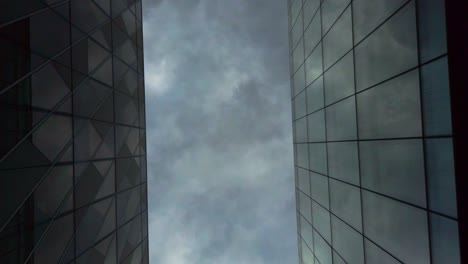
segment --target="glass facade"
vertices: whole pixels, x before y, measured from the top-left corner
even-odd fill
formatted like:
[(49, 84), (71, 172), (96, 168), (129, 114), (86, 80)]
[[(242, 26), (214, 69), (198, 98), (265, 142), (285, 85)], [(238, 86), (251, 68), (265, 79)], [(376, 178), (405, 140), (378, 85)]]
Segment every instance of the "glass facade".
[(291, 91), (293, 119), (298, 237), (300, 264), (319, 263), (462, 263), (459, 236), (460, 221), (457, 206), (457, 179), (454, 159), (454, 133), (452, 129), (451, 91), (446, 29), (445, 0), (288, 0), (290, 53)]
[(142, 21), (142, 9), (141, 0), (17, 0), (0, 2), (0, 116), (0, 263), (148, 263), (146, 148)]

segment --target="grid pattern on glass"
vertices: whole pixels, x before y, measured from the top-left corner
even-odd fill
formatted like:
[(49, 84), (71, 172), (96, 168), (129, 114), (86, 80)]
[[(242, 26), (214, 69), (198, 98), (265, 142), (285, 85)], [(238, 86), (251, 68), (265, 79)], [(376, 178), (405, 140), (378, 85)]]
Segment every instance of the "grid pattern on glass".
[(450, 110), (450, 100), (445, 32), (444, 0), (404, 0), (400, 1), (372, 0), (289, 0), (292, 104), (297, 113), (293, 115), (298, 228), (298, 239), (300, 263), (402, 263), (460, 263), (458, 247), (458, 233)]
[(0, 13), (0, 113), (3, 121), (0, 127), (0, 200), (2, 204), (0, 214), (0, 263), (148, 263), (147, 216), (146, 152), (144, 71), (142, 33), (142, 0), (97, 0), (31, 1), (4, 1)]

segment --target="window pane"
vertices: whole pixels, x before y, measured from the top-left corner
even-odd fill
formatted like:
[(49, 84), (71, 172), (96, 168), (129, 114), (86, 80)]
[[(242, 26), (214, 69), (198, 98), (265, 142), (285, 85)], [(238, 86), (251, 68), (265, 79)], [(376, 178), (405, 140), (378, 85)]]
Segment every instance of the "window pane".
[(310, 184), (309, 171), (304, 169), (299, 168), (295, 168), (297, 169), (298, 183), (298, 188), (302, 191), (308, 195), (310, 195)]
[(47, 232), (38, 245), (38, 247), (34, 253), (34, 263), (58, 263), (65, 249), (73, 235), (73, 214), (69, 214), (54, 220)]
[(384, 0), (374, 0), (370, 1), (366, 0), (354, 0), (352, 4), (353, 10), (354, 41), (357, 43), (361, 41), (364, 37), (377, 27), (386, 19), (396, 11), (400, 7), (407, 1), (403, 0), (394, 0), (390, 1)]
[(358, 151), (358, 147), (357, 142), (337, 142), (333, 143), (327, 143), (328, 147), (328, 156), (329, 176), (337, 179), (351, 183), (356, 185), (360, 185), (359, 178), (359, 168)]
[(302, 241), (302, 246), (301, 244), (302, 250), (302, 263), (305, 264), (314, 264), (314, 259), (313, 255), (311, 251), (304, 241), (303, 239)]
[(355, 97), (353, 96), (330, 106), (326, 108), (326, 118), (327, 136), (327, 140), (331, 141), (340, 140), (352, 140), (357, 138), (356, 118)]
[(120, 226), (141, 212), (141, 199), (140, 186), (131, 189), (117, 194), (117, 225)]
[[(33, 194), (34, 210), (34, 221), (36, 223), (44, 222), (44, 221), (52, 219), (57, 211), (65, 200), (71, 196), (73, 187), (73, 167), (68, 165), (69, 166), (57, 166), (53, 167), (45, 178), (40, 182), (39, 186), (35, 189)], [(72, 209), (71, 208), (61, 208), (61, 212)], [(7, 187), (11, 188), (13, 187), (9, 186)]]
[(125, 259), (132, 251), (138, 244), (141, 240), (141, 216), (139, 215), (127, 224), (118, 230), (117, 233), (118, 260), (121, 261)]
[(130, 156), (139, 155), (139, 129), (137, 128), (130, 127), (117, 125), (115, 131), (117, 157), (125, 157)]
[(413, 140), (398, 140), (376, 141), (363, 141), (359, 142), (362, 187), (403, 200), (424, 207), (426, 206), (423, 146), (422, 140), (417, 139)]
[(312, 212), (313, 226), (321, 235), (329, 244), (331, 242), (331, 238), (330, 219), (330, 213), (324, 208), (315, 202), (312, 202), (312, 207), (313, 205)]
[(102, 198), (115, 192), (115, 169), (114, 162), (110, 161), (99, 161), (101, 162), (81, 163), (75, 164), (75, 203), (77, 208), (91, 203), (97, 199)]
[(448, 75), (448, 70), (447, 57), (444, 57), (421, 67), (421, 76), (423, 92), (424, 130), (426, 136), (443, 135), (447, 135), (452, 133), (450, 95)]
[(332, 264), (332, 254), (330, 245), (326, 243), (324, 239), (314, 230), (314, 251), (316, 258), (320, 261), (317, 263), (324, 264)]
[[(319, 7), (320, 3), (320, 0), (306, 0), (304, 4), (303, 10), (304, 12), (304, 24), (306, 28), (307, 26), (313, 17), (315, 18), (321, 16), (320, 15)], [(319, 31), (318, 31), (320, 35), (320, 19), (319, 21)]]
[(323, 79), (324, 78), (320, 77), (308, 87), (307, 87), (306, 91), (307, 103), (307, 113), (310, 113), (324, 107), (324, 96), (323, 83)]
[[(320, 12), (317, 12), (315, 16), (311, 22), (305, 30), (304, 34), (304, 38), (305, 52), (306, 56), (310, 54), (310, 53), (316, 46), (321, 39), (321, 27)], [(309, 0), (306, 5), (314, 5), (309, 3), (317, 3), (320, 1), (318, 0)]]
[(324, 74), (325, 97), (327, 105), (337, 101), (353, 94), (355, 90), (354, 87), (354, 67), (353, 54), (354, 53), (350, 52), (336, 64), (331, 68)]
[(333, 238), (333, 247), (344, 259), (348, 263), (364, 263), (364, 259), (363, 238), (361, 234), (354, 230), (343, 222), (337, 218), (333, 216), (332, 218)]
[(431, 240), (432, 263), (436, 264), (451, 263), (455, 264), (460, 263), (459, 241), (458, 237), (459, 235), (457, 222), (453, 220), (434, 214), (430, 214)]
[(308, 145), (306, 144), (296, 144), (297, 162), (297, 166), (299, 166), (303, 168), (309, 168), (309, 164)]
[(294, 74), (293, 79), (293, 87), (294, 91), (293, 95), (295, 96), (305, 88), (305, 74), (303, 66), (301, 66), (298, 71)]
[(366, 263), (370, 263), (391, 264), (397, 264), (401, 263), (384, 251), (378, 247), (378, 246), (366, 239), (364, 239), (365, 241), (365, 253)]
[(105, 158), (114, 156), (114, 130), (112, 125), (110, 124), (92, 120), (87, 120), (78, 118), (74, 118), (74, 124), (75, 136), (74, 140), (75, 160), (88, 160), (96, 158)]
[(307, 116), (307, 120), (308, 130), (307, 128), (308, 136), (308, 141), (311, 142), (321, 142), (325, 141), (325, 117), (324, 110), (320, 110), (320, 111), (314, 113)]
[(306, 85), (308, 85), (322, 74), (323, 71), (322, 66), (322, 53), (321, 44), (319, 44), (315, 49), (309, 56), (304, 63), (305, 67)]
[(303, 29), (302, 16), (302, 12), (300, 12), (299, 17), (292, 29), (291, 34), (292, 47), (295, 47), (302, 36), (303, 34)]
[(445, 12), (445, 1), (441, 0), (425, 0), (418, 4), (419, 39), (420, 57), (422, 63), (441, 55), (447, 52), (446, 35)]
[(302, 143), (307, 142), (307, 119), (308, 118), (304, 117), (295, 122), (295, 130), (296, 142), (298, 143)]
[(301, 40), (294, 50), (293, 53), (293, 70), (294, 72), (300, 67), (304, 60), (304, 51), (303, 40)]
[(326, 0), (322, 2), (321, 10), (323, 18), (322, 25), (323, 31), (323, 35), (324, 34), (328, 31), (333, 24), (338, 18), (350, 1), (348, 0)]
[(57, 156), (72, 139), (72, 121), (70, 117), (59, 115), (51, 115), (45, 122), (41, 124), (39, 128), (33, 132), (32, 137), (32, 141), (34, 145), (49, 161), (53, 161)]
[(116, 159), (116, 173), (117, 187), (117, 191), (120, 191), (136, 185), (140, 183), (140, 168), (139, 157), (133, 157), (131, 158), (124, 158)]
[(429, 208), (435, 211), (440, 212), (457, 218), (456, 187), (455, 179), (454, 162), (452, 140), (451, 138), (441, 138), (439, 139), (426, 139), (426, 164), (428, 179), (429, 203)]
[(356, 187), (334, 180), (330, 179), (330, 205), (331, 211), (341, 219), (356, 229), (362, 232), (361, 210), (361, 206), (360, 189)]
[(108, 234), (115, 229), (115, 203), (114, 198), (109, 198), (87, 207), (76, 210), (76, 224), (77, 228), (76, 233), (76, 249), (77, 255), (81, 253), (87, 248), (92, 245), (97, 241)]
[(417, 41), (415, 11), (414, 2), (411, 2), (401, 10), (355, 48), (356, 78), (357, 90), (359, 91), (376, 84), (397, 74), (416, 66), (418, 62), (417, 53)]
[(405, 137), (417, 137), (422, 135), (418, 71), (415, 70), (384, 83), (358, 94), (357, 101), (358, 106), (359, 136), (362, 139)]
[(295, 109), (295, 119), (298, 119), (306, 115), (306, 93), (305, 91), (301, 93), (294, 99)]
[(325, 208), (329, 209), (329, 188), (328, 186), (329, 182), (328, 177), (311, 172), (310, 171), (311, 192), (311, 196), (316, 202), (321, 204)]
[(300, 232), (301, 236), (310, 248), (313, 248), (313, 238), (312, 234), (313, 230), (311, 225), (308, 223), (304, 217), (300, 216), (300, 227), (301, 231)]
[(302, 192), (298, 192), (299, 198), (299, 210), (302, 215), (310, 222), (312, 222), (311, 209), (311, 202), (310, 198), (303, 193)]
[(309, 144), (309, 166), (310, 170), (320, 173), (325, 174), (327, 174), (326, 145), (325, 143), (315, 143), (313, 144)]
[(134, 99), (124, 94), (119, 92), (114, 92), (115, 100), (115, 110), (116, 122), (128, 125), (138, 125), (139, 120), (138, 119), (138, 102)]
[[(339, 19), (323, 39), (323, 53), (324, 69), (327, 69), (347, 52), (353, 47), (352, 38), (351, 8), (348, 8)], [(325, 20), (326, 15), (323, 15)]]
[(429, 244), (427, 220), (426, 212), (411, 206), (397, 202), (397, 201), (365, 191), (363, 191), (363, 212), (364, 234), (371, 239), (387, 250), (393, 255), (405, 263), (412, 263), (421, 264), (430, 263), (429, 256)]
[(116, 256), (116, 242), (115, 235), (111, 235), (111, 236), (107, 238), (89, 250), (83, 255), (79, 257), (76, 261), (77, 264), (100, 263), (117, 263)]

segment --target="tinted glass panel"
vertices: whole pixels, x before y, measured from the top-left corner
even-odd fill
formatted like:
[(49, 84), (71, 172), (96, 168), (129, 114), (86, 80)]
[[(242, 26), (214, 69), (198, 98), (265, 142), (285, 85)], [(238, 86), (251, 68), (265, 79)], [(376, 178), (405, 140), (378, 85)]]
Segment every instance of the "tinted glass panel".
[(418, 62), (417, 53), (417, 45), (416, 24), (414, 2), (411, 2), (391, 18), (371, 35), (358, 45), (355, 49), (356, 80), (357, 90), (365, 89), (397, 74), (416, 66)]
[(337, 101), (353, 94), (355, 90), (354, 87), (354, 67), (353, 54), (354, 53), (350, 52), (336, 64), (331, 68), (324, 74), (325, 97), (327, 105)]
[(310, 222), (312, 222), (311, 209), (311, 201), (309, 197), (303, 193), (301, 192), (298, 193), (299, 197), (299, 210), (302, 215)]
[(305, 88), (305, 74), (303, 66), (301, 66), (298, 71), (294, 74), (293, 79), (293, 83), (294, 93), (292, 94), (296, 95), (300, 92)]
[(303, 62), (304, 60), (304, 49), (303, 42), (301, 39), (293, 52), (293, 68), (294, 72), (298, 69)]
[(326, 243), (326, 242), (315, 230), (314, 233), (314, 249), (315, 255), (319, 262), (317, 260), (316, 263), (327, 264), (332, 264), (332, 253), (330, 245)]
[(422, 140), (416, 139), (414, 140), (398, 140), (376, 141), (363, 141), (359, 143), (360, 151), (360, 160), (362, 187), (400, 199), (421, 206), (426, 206), (425, 189), (424, 166), (423, 147)]
[(320, 111), (314, 113), (307, 116), (307, 120), (308, 130), (307, 128), (308, 136), (308, 141), (311, 142), (321, 142), (325, 141), (325, 117), (324, 110), (320, 110)]
[(295, 128), (296, 142), (300, 143), (305, 142), (307, 142), (307, 118), (305, 117), (300, 119), (295, 122)]
[(354, 263), (358, 264), (360, 263), (364, 263), (364, 259), (363, 238), (361, 234), (354, 230), (336, 217), (332, 217), (333, 239), (333, 247), (344, 259), (348, 263)]
[(421, 62), (425, 62), (447, 52), (446, 35), (445, 12), (445, 5), (443, 0), (427, 0), (420, 3), (418, 1), (418, 7), (419, 43)]
[(359, 186), (359, 170), (358, 147), (357, 142), (338, 142), (334, 143), (328, 143), (328, 156), (329, 176), (334, 178), (354, 184)]
[(299, 17), (294, 26), (291, 32), (291, 36), (292, 46), (295, 47), (302, 36), (303, 34), (303, 30), (302, 15), (302, 11), (299, 15)]
[(323, 35), (324, 34), (328, 31), (333, 24), (338, 18), (350, 1), (348, 0), (326, 0), (322, 2), (321, 10), (323, 18), (322, 25), (323, 31)]
[(323, 108), (324, 104), (324, 97), (323, 82), (323, 78), (321, 77), (314, 82), (306, 89), (307, 105), (307, 113), (310, 113), (319, 109)]
[(327, 140), (331, 141), (340, 140), (352, 140), (357, 138), (356, 119), (355, 99), (353, 95), (352, 97), (346, 99), (330, 106), (326, 108), (326, 118), (327, 136)]
[(390, 16), (401, 6), (407, 1), (403, 0), (394, 0), (390, 1), (384, 0), (375, 0), (371, 1), (365, 0), (354, 0), (352, 4), (353, 10), (354, 41), (357, 43), (361, 41), (364, 37), (381, 24), (386, 19)]
[(405, 263), (430, 263), (429, 256), (429, 244), (427, 220), (426, 212), (411, 206), (365, 191), (363, 191), (363, 212), (364, 234)]
[(415, 70), (384, 83), (359, 94), (357, 98), (359, 127), (359, 135), (360, 139), (379, 138), (406, 137), (417, 137), (422, 135), (421, 120), (419, 82), (418, 71)]
[[(351, 10), (349, 7), (327, 34), (323, 40), (323, 51), (324, 69), (327, 69), (353, 47), (352, 38)], [(325, 18), (325, 15), (322, 16)]]
[(364, 239), (365, 241), (365, 253), (366, 263), (371, 263), (390, 264), (397, 264), (401, 263), (380, 248), (378, 246), (366, 239)]
[(341, 219), (346, 222), (354, 228), (361, 232), (362, 232), (361, 211), (361, 206), (360, 189), (356, 187), (330, 179), (330, 205), (331, 211)]
[(69, 214), (69, 215), (56, 219), (52, 224), (45, 235), (42, 239), (39, 245), (34, 254), (34, 263), (58, 263), (72, 236), (74, 231), (73, 228), (73, 214)]
[(444, 57), (421, 67), (421, 74), (423, 97), (424, 125), (425, 136), (442, 135), (447, 135), (452, 133), (451, 129), (452, 125), (451, 120), (450, 92), (449, 88), (448, 70), (447, 57)]
[(308, 145), (306, 144), (298, 144), (296, 145), (297, 165), (304, 168), (309, 168), (309, 164)]
[(309, 171), (304, 169), (298, 168), (297, 167), (298, 186), (299, 189), (308, 195), (310, 195), (310, 186)]
[[(316, 47), (318, 43), (321, 39), (321, 27), (320, 12), (318, 12), (315, 16), (312, 21), (305, 30), (304, 34), (304, 38), (305, 52), (306, 56)], [(306, 3), (310, 3), (317, 2), (320, 0), (310, 0)]]
[(312, 210), (313, 224), (314, 227), (327, 242), (330, 243), (331, 241), (330, 217), (330, 213), (324, 208), (318, 204), (314, 202), (312, 202), (313, 206)]
[(326, 148), (326, 144), (324, 143), (315, 143), (313, 144), (309, 144), (309, 166), (310, 170), (320, 173), (325, 174), (327, 174)]
[(456, 221), (434, 214), (430, 214), (431, 240), (432, 262), (436, 264), (449, 263), (458, 264), (456, 263), (461, 263), (460, 259), (459, 244), (458, 235), (459, 237), (458, 229), (458, 225)]
[(321, 204), (324, 207), (328, 209), (329, 207), (329, 191), (328, 193), (329, 188), (328, 186), (329, 182), (327, 177), (311, 172), (310, 174), (311, 192), (311, 196), (316, 202)]
[(306, 115), (306, 92), (302, 92), (294, 99), (295, 107), (295, 119), (298, 119)]
[(313, 230), (311, 225), (308, 223), (304, 217), (300, 216), (300, 225), (301, 231), (300, 229), (301, 236), (303, 239), (312, 250), (313, 248), (313, 239), (312, 234)]
[[(314, 17), (314, 19), (319, 16), (320, 16), (319, 8), (320, 2), (320, 0), (306, 0), (304, 4), (303, 10), (304, 14), (304, 25), (307, 26), (310, 22), (313, 17)], [(320, 31), (318, 31), (319, 33), (320, 35)], [(318, 24), (319, 26), (321, 25), (319, 24)]]
[(429, 208), (436, 211), (455, 217), (457, 216), (456, 191), (452, 138), (442, 138), (440, 139), (426, 139), (426, 164), (428, 179), (429, 203)]
[(87, 207), (79, 209), (76, 213), (76, 224), (77, 228), (76, 233), (76, 252), (79, 254), (92, 245), (101, 238), (110, 233), (115, 227), (115, 203), (114, 198), (109, 198)]
[(319, 44), (306, 60), (305, 63), (305, 67), (306, 85), (308, 85), (322, 74), (323, 69), (322, 68), (322, 53), (321, 44)]

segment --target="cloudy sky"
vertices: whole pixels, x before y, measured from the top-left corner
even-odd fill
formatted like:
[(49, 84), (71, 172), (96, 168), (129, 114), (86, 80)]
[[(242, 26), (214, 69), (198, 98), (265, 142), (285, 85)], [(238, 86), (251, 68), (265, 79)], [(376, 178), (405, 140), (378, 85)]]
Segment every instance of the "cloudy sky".
[(150, 263), (177, 264), (206, 263), (228, 264), (297, 263), (297, 255), (293, 173), (291, 119), (288, 72), (287, 5), (285, 0), (144, 0), (144, 21), (146, 84), (150, 222)]

